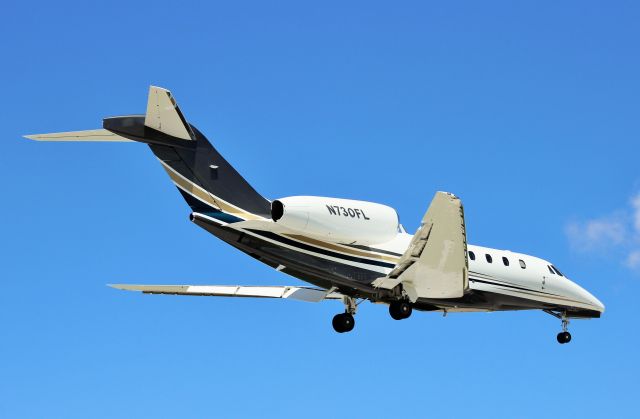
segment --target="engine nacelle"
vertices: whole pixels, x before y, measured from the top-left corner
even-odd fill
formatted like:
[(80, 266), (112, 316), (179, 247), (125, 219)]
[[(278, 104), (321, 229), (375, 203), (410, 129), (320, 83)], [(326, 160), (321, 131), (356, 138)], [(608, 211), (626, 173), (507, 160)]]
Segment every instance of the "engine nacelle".
[(273, 221), (290, 229), (322, 240), (350, 244), (359, 244), (364, 245), (381, 243), (389, 241), (398, 234), (399, 224), (398, 215), (393, 208), (380, 204), (362, 201), (323, 197), (307, 196), (293, 196), (272, 201), (271, 212)]

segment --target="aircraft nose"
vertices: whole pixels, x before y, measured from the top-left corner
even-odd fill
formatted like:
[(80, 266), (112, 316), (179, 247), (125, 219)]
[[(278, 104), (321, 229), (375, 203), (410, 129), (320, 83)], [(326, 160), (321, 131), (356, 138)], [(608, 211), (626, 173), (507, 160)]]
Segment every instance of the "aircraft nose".
[(602, 313), (605, 311), (605, 307), (603, 303), (594, 296), (593, 295), (587, 292), (587, 294), (589, 294), (589, 298), (588, 300), (590, 304), (594, 306), (594, 309)]
[(601, 313), (605, 312), (605, 308), (604, 304), (593, 295), (582, 287), (571, 281), (573, 290), (577, 297), (585, 303), (592, 306), (593, 310), (599, 311)]

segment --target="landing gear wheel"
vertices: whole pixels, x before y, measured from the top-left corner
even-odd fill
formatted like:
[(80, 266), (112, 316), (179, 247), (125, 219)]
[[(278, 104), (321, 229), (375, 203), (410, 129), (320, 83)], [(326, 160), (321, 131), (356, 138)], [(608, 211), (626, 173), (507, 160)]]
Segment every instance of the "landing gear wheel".
[(558, 333), (557, 338), (558, 343), (563, 344), (569, 343), (571, 340), (571, 334), (567, 331), (562, 332)]
[(339, 333), (343, 333), (352, 331), (355, 325), (355, 321), (354, 316), (349, 313), (340, 313), (333, 317), (332, 324), (335, 331)]
[(400, 320), (405, 319), (411, 316), (412, 312), (412, 308), (411, 304), (405, 301), (398, 301), (392, 302), (389, 306), (389, 312), (392, 318), (396, 320)]

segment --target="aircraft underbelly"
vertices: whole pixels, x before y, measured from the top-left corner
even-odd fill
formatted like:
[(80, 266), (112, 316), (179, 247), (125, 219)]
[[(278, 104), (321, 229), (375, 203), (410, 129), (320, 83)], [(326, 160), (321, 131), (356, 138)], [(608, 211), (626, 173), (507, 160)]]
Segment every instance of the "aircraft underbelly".
[[(319, 287), (327, 289), (336, 287), (345, 294), (366, 298), (377, 293), (371, 283), (381, 276), (381, 272), (358, 267), (349, 261), (340, 262), (316, 255), (252, 235), (218, 225), (195, 221), (198, 225), (217, 237), (262, 262), (282, 272)], [(552, 308), (561, 306), (572, 307), (572, 302), (559, 300), (559, 296), (541, 294), (550, 294), (497, 280), (490, 283), (485, 276), (481, 278), (469, 276), (470, 289), (463, 297), (452, 299), (431, 299), (419, 298), (415, 305), (416, 310), (429, 311), (437, 310), (460, 311), (493, 311), (539, 309)]]
[(344, 263), (340, 263), (299, 251), (250, 235), (228, 228), (198, 221), (194, 221), (198, 225), (217, 237), (269, 266), (277, 269), (282, 272), (312, 284), (326, 289), (336, 286), (342, 289), (348, 288), (364, 293), (372, 289), (369, 284), (382, 274), (378, 272), (360, 268)]

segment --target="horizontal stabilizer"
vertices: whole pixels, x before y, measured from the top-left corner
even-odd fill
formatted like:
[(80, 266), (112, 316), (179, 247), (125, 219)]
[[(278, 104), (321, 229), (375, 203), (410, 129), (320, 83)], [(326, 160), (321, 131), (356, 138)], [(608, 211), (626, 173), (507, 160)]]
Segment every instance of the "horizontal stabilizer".
[(105, 129), (96, 129), (94, 130), (90, 130), (42, 134), (26, 135), (25, 138), (38, 141), (63, 142), (132, 142), (128, 139), (111, 132)]
[(322, 289), (306, 287), (288, 286), (248, 286), (226, 285), (144, 285), (122, 284), (109, 284), (109, 286), (118, 289), (130, 291), (137, 291), (148, 294), (190, 295), (199, 296), (238, 297), (273, 298), (290, 299), (309, 302), (319, 302), (326, 299), (338, 300), (343, 298), (342, 294)]

